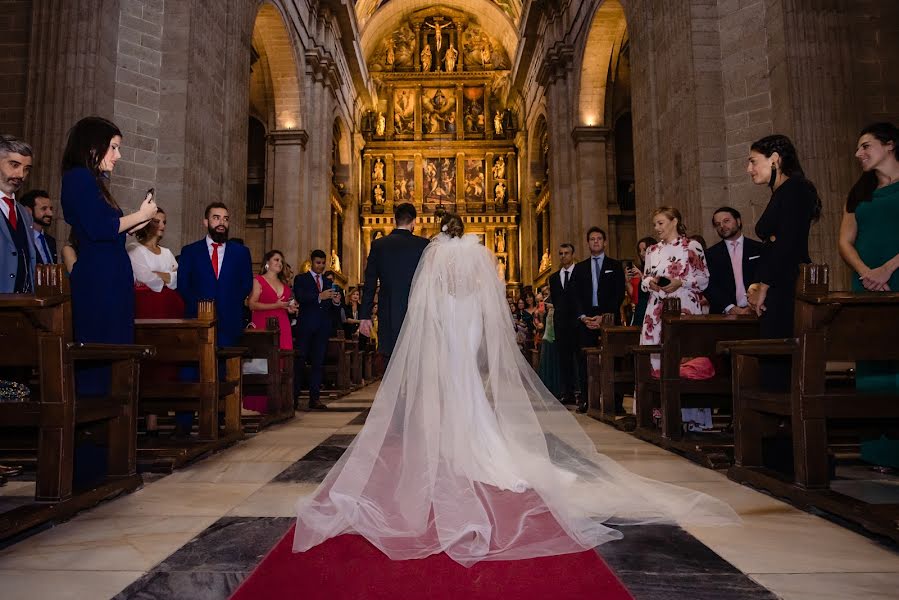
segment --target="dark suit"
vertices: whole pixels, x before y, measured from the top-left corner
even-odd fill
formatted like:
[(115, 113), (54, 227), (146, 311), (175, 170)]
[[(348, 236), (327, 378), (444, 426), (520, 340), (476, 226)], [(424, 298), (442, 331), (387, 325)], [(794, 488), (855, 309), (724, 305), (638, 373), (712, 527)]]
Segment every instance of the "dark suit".
[[(299, 392), (302, 386), (302, 376), (307, 359), (310, 365), (310, 374), (308, 384), (310, 396), (310, 406), (315, 406), (319, 401), (324, 362), (328, 344), (333, 328), (334, 311), (339, 309), (331, 299), (319, 300), (320, 292), (312, 271), (295, 276), (293, 289), (299, 308), (297, 323), (297, 341), (295, 365), (295, 391)], [(332, 283), (320, 275), (323, 290), (330, 288)]]
[(372, 315), (376, 287), (380, 281), (378, 296), (378, 352), (388, 358), (393, 352), (407, 309), (412, 280), (422, 254), (430, 240), (413, 235), (410, 231), (402, 229), (394, 229), (391, 234), (372, 242), (364, 277), (364, 287), (360, 320), (370, 320)]
[[(48, 264), (58, 264), (57, 244), (55, 238), (44, 232), (44, 238), (46, 242), (49, 253), (50, 262)], [(41, 246), (36, 230), (33, 234), (34, 239), (34, 243), (38, 251), (36, 254), (36, 260), (38, 264), (43, 264), (44, 262), (42, 254), (44, 250)]]
[(228, 242), (224, 248), (224, 255), (218, 279), (216, 279), (213, 269), (206, 239), (204, 238), (182, 248), (179, 261), (177, 290), (185, 301), (185, 318), (196, 318), (198, 309), (198, 301), (202, 299), (211, 299), (215, 301), (217, 324), (217, 344), (221, 347), (237, 345), (243, 332), (244, 324), (243, 314), (244, 302), (252, 290), (253, 276), (250, 252), (246, 247), (238, 243)]
[[(594, 306), (593, 287), (592, 256), (575, 265), (571, 284), (577, 318), (582, 315), (595, 316), (610, 313), (614, 315), (615, 323), (620, 324), (620, 307), (623, 301), (625, 292), (625, 276), (621, 263), (615, 259), (604, 255), (600, 271), (597, 292), (596, 306)], [(579, 348), (592, 347), (598, 344), (598, 330), (588, 329), (583, 323), (579, 323)], [(581, 393), (586, 395), (587, 383), (586, 358), (583, 352), (579, 352), (579, 376)]]
[(554, 309), (554, 323), (556, 339), (555, 343), (559, 356), (560, 380), (563, 399), (573, 402), (575, 388), (577, 384), (575, 370), (578, 358), (578, 339), (580, 326), (575, 306), (572, 282), (574, 272), (570, 274), (567, 286), (563, 287), (562, 270), (550, 275), (548, 282), (550, 287), (550, 296)]
[[(710, 276), (709, 283), (704, 293), (710, 304), (710, 314), (722, 314), (728, 306), (737, 304), (736, 293), (736, 285), (730, 252), (726, 241), (722, 240), (708, 248), (705, 254)], [(752, 283), (758, 282), (757, 269), (762, 248), (762, 243), (744, 236), (742, 247), (742, 266), (744, 286), (747, 290)]]

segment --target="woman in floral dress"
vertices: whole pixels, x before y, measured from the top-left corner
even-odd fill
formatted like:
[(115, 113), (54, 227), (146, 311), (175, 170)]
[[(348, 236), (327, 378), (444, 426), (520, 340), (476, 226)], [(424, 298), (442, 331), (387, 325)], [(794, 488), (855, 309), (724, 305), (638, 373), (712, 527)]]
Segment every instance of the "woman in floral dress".
[[(688, 239), (681, 215), (677, 209), (670, 207), (659, 207), (653, 211), (653, 227), (660, 242), (647, 248), (641, 288), (650, 294), (641, 334), (640, 345), (657, 345), (661, 339), (661, 321), (664, 298), (679, 297), (682, 312), (686, 314), (701, 314), (702, 291), (708, 286), (709, 274), (703, 250), (699, 242)], [(660, 365), (659, 355), (651, 355), (652, 370), (657, 371)], [(669, 280), (667, 284), (662, 278)]]

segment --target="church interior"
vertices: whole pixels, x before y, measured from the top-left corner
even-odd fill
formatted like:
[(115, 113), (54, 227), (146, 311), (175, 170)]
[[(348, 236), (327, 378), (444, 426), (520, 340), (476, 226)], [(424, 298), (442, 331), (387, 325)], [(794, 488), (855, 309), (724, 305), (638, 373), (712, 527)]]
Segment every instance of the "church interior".
[[(417, 213), (415, 234), (432, 239), (446, 214), (456, 214), (492, 255), (512, 309), (561, 273), (559, 249), (569, 243), (576, 261), (591, 257), (588, 229), (601, 229), (606, 257), (642, 266), (639, 240), (656, 236), (655, 208), (677, 207), (679, 223), (705, 247), (722, 239), (715, 217), (730, 206), (751, 238), (774, 193), (746, 175), (752, 143), (773, 133), (789, 136), (821, 200), (821, 215), (808, 234), (809, 265), (800, 269), (795, 314), (798, 334), (778, 348), (751, 346), (757, 323), (727, 321), (716, 333), (675, 324), (684, 342), (663, 335), (661, 376), (653, 378), (638, 324), (607, 319), (597, 348), (582, 348), (585, 411), (572, 412), (599, 451), (637, 474), (708, 494), (729, 504), (743, 520), (738, 527), (652, 525), (627, 527), (624, 538), (596, 549), (597, 564), (546, 571), (547, 591), (560, 598), (857, 600), (896, 598), (899, 585), (899, 384), (888, 394), (855, 396), (855, 361), (899, 360), (894, 345), (899, 293), (852, 293), (860, 277), (842, 250), (847, 198), (862, 173), (856, 154), (860, 130), (873, 123), (899, 122), (899, 2), (889, 0), (0, 0), (1, 132), (26, 141), (33, 150), (33, 165), (22, 190), (47, 190), (56, 215), (44, 231), (62, 246), (71, 234), (61, 204), (63, 154), (71, 126), (84, 117), (100, 115), (121, 129), (121, 154), (107, 187), (126, 215), (139, 211), (149, 188), (166, 217), (163, 245), (176, 251), (205, 236), (210, 203), (223, 202), (230, 214), (230, 238), (248, 248), (254, 274), (266, 272), (272, 249), (299, 275), (313, 268), (313, 250), (323, 250), (335, 289), (362, 291), (371, 246), (395, 231), (395, 208), (409, 202)], [(481, 586), (440, 589), (443, 570), (417, 572), (336, 552), (313, 564), (277, 554), (296, 519), (296, 500), (312, 493), (362, 430), (383, 373), (375, 352), (341, 330), (324, 360), (323, 411), (294, 411), (289, 392), (301, 373), (249, 374), (239, 357), (218, 354), (226, 368), (208, 367), (222, 408), (206, 415), (201, 399), (195, 439), (211, 431), (217, 443), (186, 451), (164, 438), (149, 461), (147, 410), (139, 409), (146, 373), (125, 376), (122, 353), (112, 379), (134, 396), (134, 409), (97, 427), (82, 424), (77, 399), (24, 412), (0, 397), (0, 479), (0, 597), (57, 599), (392, 598), (531, 598), (540, 588), (540, 562), (517, 583), (493, 562)], [(69, 313), (40, 293), (66, 294), (68, 282), (39, 270), (32, 305), (0, 293), (0, 381), (28, 364), (13, 356), (26, 329), (48, 337)], [(764, 352), (792, 355), (792, 386), (782, 401), (745, 391)], [(49, 468), (76, 480), (98, 451), (108, 472), (103, 484), (43, 486)], [(681, 359), (714, 354), (717, 387), (683, 379)], [(241, 412), (241, 386), (285, 399), (274, 414)], [(163, 354), (164, 332), (138, 325), (135, 344), (159, 346), (128, 358), (130, 366)], [(713, 432), (670, 425), (696, 405), (708, 413)], [(540, 336), (532, 328), (518, 339), (525, 360), (541, 369)], [(168, 428), (186, 404), (159, 392), (159, 427)], [(52, 382), (44, 357), (28, 376)], [(129, 460), (106, 459), (103, 435)], [(452, 571), (454, 580), (476, 579), (478, 566)], [(195, 342), (173, 331), (172, 354)], [(70, 377), (74, 353), (55, 372), (61, 382)], [(869, 460), (878, 439), (889, 458), (878, 464)], [(695, 390), (715, 396), (714, 404), (691, 404)], [(64, 414), (74, 425), (46, 427)], [(372, 576), (369, 587), (343, 582)], [(134, 424), (118, 435), (122, 418)]]

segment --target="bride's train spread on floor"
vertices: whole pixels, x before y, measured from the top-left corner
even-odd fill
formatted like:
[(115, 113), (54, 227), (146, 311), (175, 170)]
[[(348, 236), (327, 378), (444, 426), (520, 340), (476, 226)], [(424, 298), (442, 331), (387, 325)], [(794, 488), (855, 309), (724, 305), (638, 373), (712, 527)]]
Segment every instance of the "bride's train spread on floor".
[(493, 258), (473, 234), (454, 239), (442, 233), (426, 249), (414, 279), (409, 308), (398, 342), (363, 430), (314, 494), (299, 501), (294, 551), (304, 551), (340, 533), (359, 533), (393, 559), (414, 559), (442, 551), (466, 567), (480, 560), (510, 560), (582, 551), (623, 536), (614, 526), (654, 523), (733, 524), (740, 520), (729, 506), (704, 494), (634, 475), (598, 451), (572, 415), (545, 387), (517, 349), (503, 286), (497, 279)]

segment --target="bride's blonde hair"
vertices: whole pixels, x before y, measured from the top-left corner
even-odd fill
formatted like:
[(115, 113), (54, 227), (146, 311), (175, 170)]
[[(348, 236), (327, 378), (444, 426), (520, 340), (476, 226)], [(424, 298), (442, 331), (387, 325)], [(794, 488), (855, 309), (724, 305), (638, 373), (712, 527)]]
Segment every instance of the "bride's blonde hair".
[(448, 213), (441, 219), (441, 231), (452, 237), (461, 237), (464, 232), (464, 224), (461, 218), (457, 215), (452, 213)]

